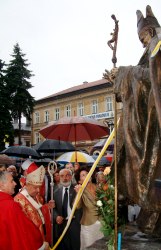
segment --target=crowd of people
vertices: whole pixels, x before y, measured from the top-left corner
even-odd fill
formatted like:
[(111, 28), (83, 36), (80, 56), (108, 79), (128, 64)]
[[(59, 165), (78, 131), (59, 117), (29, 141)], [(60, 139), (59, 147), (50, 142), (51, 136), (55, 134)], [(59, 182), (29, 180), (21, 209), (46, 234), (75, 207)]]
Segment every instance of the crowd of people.
[[(111, 81), (114, 80), (117, 100), (123, 102), (123, 121), (124, 137), (122, 142), (126, 142), (121, 152), (123, 153), (120, 163), (123, 164), (119, 175), (124, 171), (125, 181), (122, 189), (127, 188), (127, 193), (142, 206), (150, 204), (150, 208), (154, 209), (147, 220), (146, 226), (148, 227), (155, 215), (160, 216), (155, 212), (156, 206), (160, 209), (160, 205), (153, 202), (154, 195), (151, 191), (152, 185), (149, 184), (152, 178), (160, 176), (159, 172), (160, 152), (161, 144), (159, 139), (161, 122), (159, 105), (160, 101), (158, 88), (160, 84), (160, 54), (159, 46), (155, 56), (149, 56), (154, 50), (160, 35), (160, 26), (153, 14), (149, 5), (146, 9), (147, 15), (145, 19), (140, 11), (137, 12), (138, 20), (138, 30), (139, 38), (146, 50), (137, 67), (120, 67), (111, 73)], [(20, 177), (15, 166), (10, 166), (7, 168), (0, 164), (0, 249), (4, 250), (8, 249), (13, 250), (48, 250), (53, 238), (53, 243), (57, 242), (68, 222), (77, 193), (87, 175), (89, 170), (87, 166), (81, 166), (77, 163), (67, 163), (63, 168), (56, 171), (53, 176), (54, 184), (53, 189), (54, 195), (54, 199), (50, 199), (51, 185), (51, 177), (46, 169), (42, 166), (38, 167), (35, 163), (27, 160), (22, 164), (23, 176)], [(102, 172), (104, 166), (100, 166), (86, 186), (70, 224), (68, 229), (57, 248), (59, 250), (82, 250), (94, 243), (94, 241), (103, 237), (103, 235), (100, 230), (100, 219), (97, 213), (96, 204), (96, 187), (105, 181)], [(140, 211), (140, 207), (132, 201), (127, 206), (128, 210), (127, 217), (130, 222), (135, 220)], [(144, 217), (150, 213), (145, 208)], [(155, 68), (155, 75), (151, 72)], [(141, 113), (145, 113), (144, 118)], [(53, 219), (51, 216), (53, 210)], [(151, 68), (149, 72), (149, 64)]]
[[(4, 165), (0, 165), (0, 209), (5, 212), (0, 214), (0, 235), (4, 235), (0, 239), (0, 245), (2, 250), (4, 250), (10, 247), (11, 250), (27, 249), (38, 250), (36, 249), (46, 250), (53, 246), (58, 240), (67, 224), (77, 194), (90, 169), (89, 166), (70, 163), (65, 164), (62, 168), (57, 168), (53, 174), (53, 195), (55, 199), (51, 200), (51, 177), (46, 166), (38, 166), (33, 162), (28, 159), (21, 164), (21, 175), (17, 173), (17, 168), (12, 165), (6, 168)], [(88, 182), (80, 199), (69, 227), (63, 238), (56, 248), (59, 250), (81, 250), (85, 249), (99, 239), (103, 238), (103, 234), (100, 229), (101, 227), (100, 218), (97, 211), (96, 200), (96, 190), (105, 180), (103, 172), (106, 166), (98, 165), (92, 176)], [(33, 239), (31, 247), (29, 239)], [(51, 218), (51, 209), (53, 209), (53, 215)], [(128, 221), (132, 221), (131, 217)], [(10, 237), (10, 241), (8, 241), (8, 237)]]
[[(73, 204), (80, 187), (89, 171), (89, 167), (84, 165), (82, 166), (78, 163), (66, 163), (63, 168), (57, 168), (53, 175), (53, 187), (54, 199), (50, 200), (51, 190), (51, 177), (48, 171), (47, 167), (42, 166), (38, 167), (36, 163), (28, 159), (21, 164), (21, 171), (13, 165), (6, 167), (4, 165), (0, 165), (0, 209), (5, 209), (5, 212), (0, 214), (0, 234), (5, 237), (0, 237), (0, 245), (2, 250), (9, 248), (12, 250), (25, 249), (30, 249), (35, 250), (39, 249), (46, 250), (52, 247), (51, 243), (55, 244), (65, 228), (72, 210)], [(89, 181), (75, 212), (69, 227), (65, 235), (56, 249), (63, 250), (82, 250), (91, 245), (95, 241), (103, 236), (100, 230), (100, 225), (99, 218), (97, 214), (96, 203), (96, 187), (99, 183), (96, 172), (100, 176), (100, 172), (98, 167), (93, 179)], [(67, 197), (66, 205), (64, 205), (65, 194)], [(51, 218), (51, 209), (53, 209), (53, 218)], [(29, 239), (33, 239), (32, 247)], [(7, 240), (9, 236), (10, 241)]]

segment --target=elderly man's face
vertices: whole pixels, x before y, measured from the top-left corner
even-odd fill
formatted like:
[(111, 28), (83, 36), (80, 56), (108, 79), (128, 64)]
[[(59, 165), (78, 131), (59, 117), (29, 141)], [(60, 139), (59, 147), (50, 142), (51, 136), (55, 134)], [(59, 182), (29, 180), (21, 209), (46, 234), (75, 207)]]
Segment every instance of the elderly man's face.
[(71, 185), (72, 176), (71, 171), (67, 169), (64, 169), (59, 172), (60, 179), (60, 183), (65, 187), (67, 187)]
[(34, 198), (38, 195), (36, 194), (39, 194), (41, 186), (42, 185), (34, 185), (27, 183), (26, 186), (26, 188), (30, 196)]
[(4, 192), (10, 195), (13, 195), (15, 193), (15, 189), (14, 191), (16, 185), (18, 185), (14, 182), (12, 174), (8, 173), (6, 176), (6, 180), (2, 182), (0, 182), (0, 189)]

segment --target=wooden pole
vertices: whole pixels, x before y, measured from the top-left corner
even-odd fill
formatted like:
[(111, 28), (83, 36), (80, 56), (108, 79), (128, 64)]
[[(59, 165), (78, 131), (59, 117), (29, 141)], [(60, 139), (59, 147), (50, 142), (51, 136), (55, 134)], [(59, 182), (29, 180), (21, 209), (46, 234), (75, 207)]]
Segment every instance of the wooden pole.
[[(114, 146), (114, 168), (115, 192), (115, 213), (114, 224), (115, 234), (114, 245), (114, 249), (117, 250), (117, 236), (118, 232), (117, 225), (117, 210), (118, 206), (117, 201), (117, 108), (116, 97), (114, 93), (114, 114), (115, 112), (114, 121), (115, 141)], [(112, 56), (113, 67), (116, 68), (116, 64), (117, 60), (116, 53), (117, 49), (118, 35), (119, 27), (118, 22), (120, 22), (116, 19), (115, 15), (113, 15), (110, 17), (114, 20), (115, 24), (115, 27), (113, 31), (115, 32), (111, 33), (112, 37), (107, 43), (109, 47), (113, 50), (113, 58)], [(108, 80), (108, 76), (107, 74), (107, 78)], [(109, 79), (110, 81), (110, 76)], [(112, 45), (113, 44), (115, 45)]]
[(118, 201), (117, 203), (118, 199), (117, 194), (118, 193), (117, 186), (117, 106), (116, 97), (114, 94), (114, 107), (115, 105), (114, 109), (115, 113), (114, 120), (115, 136), (114, 151), (114, 172), (115, 188), (115, 217), (114, 222), (115, 234), (114, 249), (117, 250), (117, 241), (118, 229), (117, 224), (118, 208)]

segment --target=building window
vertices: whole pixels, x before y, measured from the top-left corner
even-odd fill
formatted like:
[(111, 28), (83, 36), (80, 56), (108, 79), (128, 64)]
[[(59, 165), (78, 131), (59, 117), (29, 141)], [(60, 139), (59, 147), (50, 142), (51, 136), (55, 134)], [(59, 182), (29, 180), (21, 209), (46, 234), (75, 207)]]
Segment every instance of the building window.
[(71, 117), (71, 106), (69, 105), (67, 106), (66, 107), (66, 117)]
[(49, 122), (49, 111), (45, 111), (44, 114), (44, 122)]
[(35, 112), (35, 117), (34, 121), (35, 119), (35, 124), (40, 123), (40, 116), (39, 112)]
[(84, 108), (83, 103), (78, 103), (78, 116), (83, 116), (84, 114)]
[(97, 100), (93, 100), (92, 103), (92, 114), (94, 114), (98, 113), (98, 104)]
[(60, 112), (59, 108), (55, 108), (54, 117), (55, 120), (59, 120), (60, 116)]
[(39, 132), (35, 132), (35, 144), (39, 143), (40, 141), (40, 133)]
[(106, 111), (108, 112), (109, 111), (113, 111), (113, 108), (112, 97), (107, 97), (106, 100)]

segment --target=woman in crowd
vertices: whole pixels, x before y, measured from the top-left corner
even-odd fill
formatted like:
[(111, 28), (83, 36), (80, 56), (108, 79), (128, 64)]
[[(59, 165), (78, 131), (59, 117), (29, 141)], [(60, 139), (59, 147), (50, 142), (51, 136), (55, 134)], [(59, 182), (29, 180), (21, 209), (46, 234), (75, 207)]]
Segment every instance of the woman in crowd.
[(61, 186), (60, 181), (59, 171), (61, 170), (57, 169), (55, 173), (53, 174), (54, 186), (54, 192)]
[[(81, 220), (81, 250), (82, 250), (91, 245), (97, 240), (102, 238), (104, 236), (103, 235), (100, 231), (101, 223), (100, 225), (96, 203), (96, 186), (90, 179), (85, 189), (79, 202), (78, 207), (83, 209), (83, 214)], [(80, 188), (88, 173), (88, 170), (85, 168), (81, 168), (79, 174), (79, 184), (75, 186), (76, 193), (77, 192), (78, 192)]]

